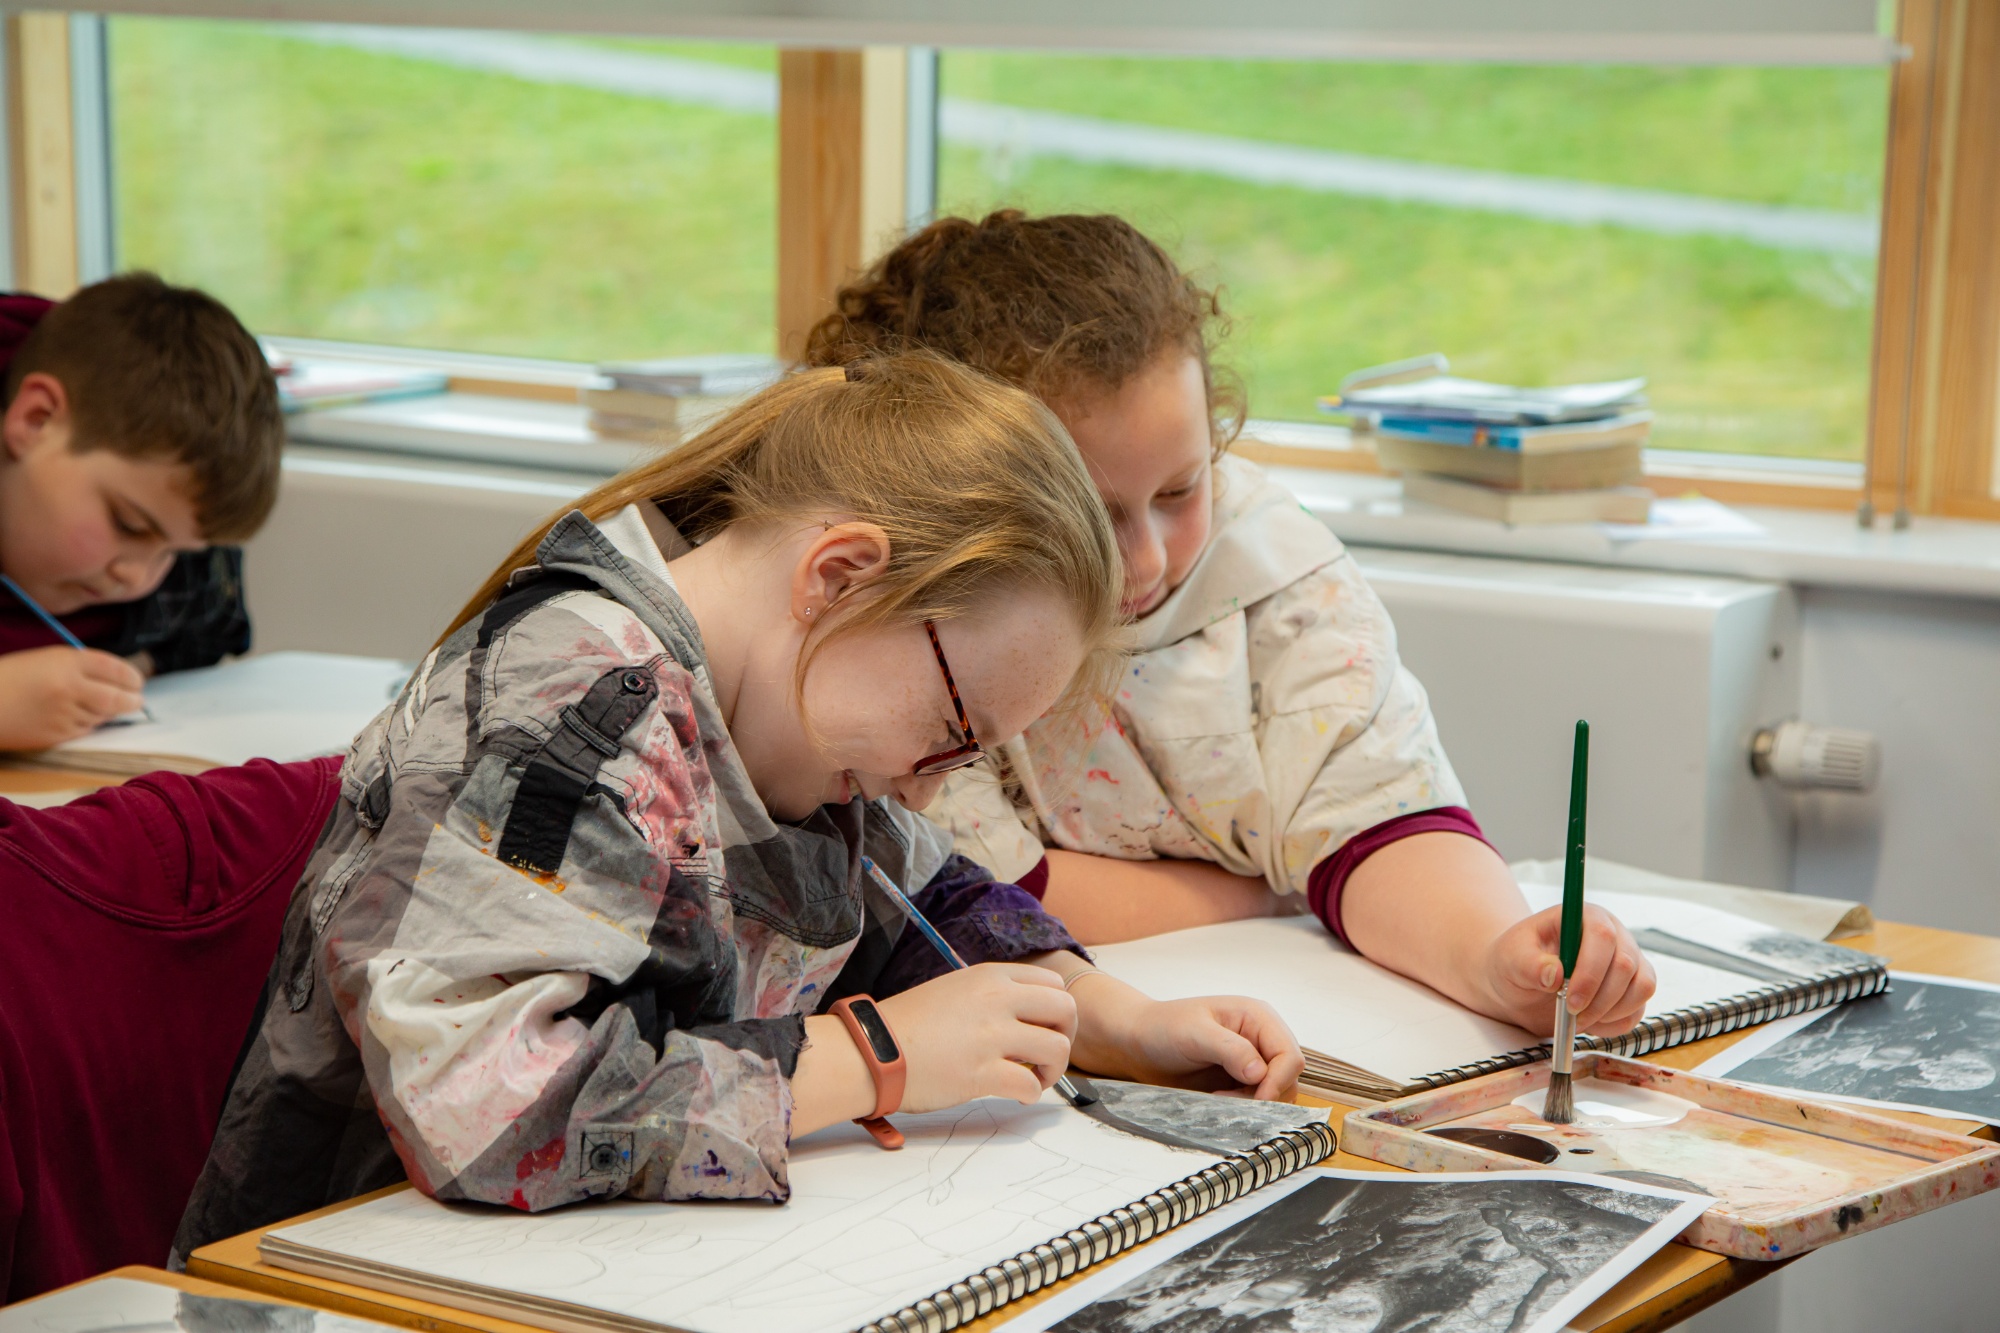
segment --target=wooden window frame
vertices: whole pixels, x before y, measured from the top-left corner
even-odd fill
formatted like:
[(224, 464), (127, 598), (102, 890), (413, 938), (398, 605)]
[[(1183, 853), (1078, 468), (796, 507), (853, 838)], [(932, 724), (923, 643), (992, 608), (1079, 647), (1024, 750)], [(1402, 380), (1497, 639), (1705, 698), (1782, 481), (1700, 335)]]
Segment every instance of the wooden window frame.
[(1897, 36), (1911, 53), (1893, 75), (1878, 282), (1866, 481), (1869, 506), (1901, 527), (1913, 513), (2000, 520), (1995, 488), (1996, 382), (2000, 382), (2000, 7), (1989, 0), (1900, 0)]
[[(1900, 524), (1915, 514), (2000, 520), (1995, 471), (2000, 430), (2000, 5), (1990, 0), (1900, 0), (1896, 35), (1911, 54), (1893, 72), (1863, 484), (1760, 475), (1758, 458), (1717, 459), (1697, 470), (1656, 466), (1647, 480), (1662, 495), (1697, 489), (1724, 501), (1872, 511)], [(797, 355), (812, 324), (831, 310), (834, 291), (906, 231), (911, 213), (907, 47), (781, 49), (779, 61), (777, 294), (774, 315), (780, 354)], [(60, 298), (77, 288), (83, 258), (79, 237), (77, 150), (68, 13), (23, 12), (5, 17), (9, 254), (15, 287)], [(1376, 472), (1372, 451), (1359, 447), (1315, 447), (1249, 437), (1240, 451), (1273, 462)], [(548, 386), (523, 385), (529, 396), (547, 397)]]

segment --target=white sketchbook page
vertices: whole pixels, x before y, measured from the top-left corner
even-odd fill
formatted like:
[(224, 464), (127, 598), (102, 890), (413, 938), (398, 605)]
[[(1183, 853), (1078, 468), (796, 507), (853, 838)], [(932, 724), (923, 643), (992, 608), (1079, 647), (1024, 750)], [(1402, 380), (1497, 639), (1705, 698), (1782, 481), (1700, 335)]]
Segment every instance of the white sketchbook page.
[(443, 1206), (411, 1190), (272, 1233), (284, 1240), (351, 1259), (562, 1302), (698, 1333), (846, 1333), (1203, 1169), (1218, 1157), (1159, 1145), (1110, 1129), (1067, 1107), (1052, 1092), (1032, 1108), (990, 1099), (944, 1112), (893, 1117), (908, 1142), (888, 1153), (852, 1123), (819, 1132), (793, 1145), (788, 1204), (591, 1202), (534, 1217), (494, 1207)]
[[(1862, 905), (1854, 901), (1674, 877), (1595, 857), (1586, 857), (1586, 898), (1595, 901), (1601, 892), (1686, 903), (1719, 910), (1823, 942)], [(1508, 867), (1525, 891), (1531, 884), (1561, 889), (1565, 866), (1560, 859), (1512, 861)]]
[[(1738, 1067), (1765, 1053), (1799, 1031), (1838, 1011), (1839, 1005), (1815, 1010), (1764, 1024), (1692, 1071), (1704, 1077), (1729, 1078)], [(1750, 1083), (1781, 1093), (1805, 1096), (1813, 1100), (1884, 1109), (1911, 1111), (1955, 1119), (1980, 1120), (2000, 1127), (2000, 1114), (1980, 1114), (1970, 1109), (1953, 1109), (1932, 1104), (1876, 1099), (1778, 1085)], [(2000, 985), (1957, 978), (1892, 970), (1891, 982), (1907, 981), (2000, 994)], [(2000, 1051), (1994, 1051), (1995, 1062), (2000, 1064)]]
[(1303, 1045), (1387, 1078), (1404, 1081), (1535, 1044), (1536, 1039), (1517, 1027), (1472, 1013), (1429, 988), (1376, 965), (1339, 943), (1315, 917), (1252, 919), (1190, 929), (1091, 949), (1097, 966), (1157, 999), (1181, 999), (1214, 994), (1243, 994), (1272, 1004)]
[(345, 751), (355, 735), (389, 704), (410, 670), (407, 664), (385, 659), (305, 652), (278, 652), (213, 667), (164, 675), (148, 683), (144, 695), (156, 721), (105, 727), (67, 744), (58, 751), (177, 755), (228, 765), (259, 758), (289, 761)]
[[(1001, 1326), (996, 1333), (1042, 1333), (1199, 1244), (1266, 1209), (1322, 1178), (1357, 1181), (1390, 1188), (1415, 1184), (1461, 1183), (1469, 1186), (1467, 1208), (1473, 1207), (1473, 1190), (1496, 1181), (1552, 1181), (1671, 1201), (1678, 1205), (1600, 1265), (1531, 1324), (1517, 1330), (1510, 1324), (1492, 1324), (1490, 1333), (1557, 1333), (1572, 1318), (1689, 1226), (1714, 1200), (1707, 1197), (1662, 1189), (1639, 1183), (1556, 1171), (1508, 1171), (1473, 1173), (1409, 1173), (1363, 1172), (1324, 1168), (1300, 1172), (1183, 1226), (1129, 1256), (1104, 1265), (1069, 1288)], [(1480, 1322), (1480, 1311), (1468, 1308), (1447, 1326), (1463, 1333), (1487, 1333), (1488, 1325)], [(1349, 1327), (1335, 1316), (1326, 1327)], [(1491, 1258), (1491, 1247), (1483, 1247), (1479, 1257)], [(1369, 1327), (1363, 1320), (1352, 1326)], [(1582, 1256), (1564, 1256), (1571, 1262)]]
[[(197, 1320), (193, 1329), (180, 1321), (182, 1291), (168, 1284), (117, 1277), (107, 1277), (74, 1285), (35, 1299), (0, 1308), (0, 1333), (165, 1333), (178, 1327), (192, 1333), (214, 1333), (214, 1320)], [(263, 1301), (247, 1292), (235, 1299), (205, 1294), (200, 1298), (212, 1312), (216, 1303), (227, 1302), (233, 1313), (240, 1306), (243, 1319), (232, 1326), (245, 1330), (268, 1329), (272, 1333), (391, 1333), (384, 1325), (306, 1308)], [(265, 1318), (273, 1312), (283, 1312), (275, 1319)]]
[[(1387, 1078), (1405, 1082), (1542, 1042), (1518, 1027), (1478, 1015), (1421, 984), (1376, 965), (1337, 942), (1315, 917), (1247, 919), (1093, 948), (1098, 966), (1158, 999), (1179, 999), (1211, 994), (1243, 994), (1269, 1002), (1289, 1024), (1303, 1045)], [(1649, 1015), (1734, 996), (1762, 984), (1740, 974), (1672, 958), (1653, 957), (1660, 985), (1646, 1011)], [(1661, 909), (1678, 910), (1683, 904), (1662, 904)]]

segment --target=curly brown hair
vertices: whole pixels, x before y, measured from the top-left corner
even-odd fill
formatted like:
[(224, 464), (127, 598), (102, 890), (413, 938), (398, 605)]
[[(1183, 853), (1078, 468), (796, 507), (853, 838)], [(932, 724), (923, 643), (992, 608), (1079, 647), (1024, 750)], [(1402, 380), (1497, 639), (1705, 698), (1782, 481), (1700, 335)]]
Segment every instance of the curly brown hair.
[(1196, 284), (1158, 245), (1117, 215), (1029, 215), (1007, 208), (977, 220), (943, 217), (902, 241), (836, 294), (836, 308), (808, 333), (802, 364), (838, 367), (867, 357), (921, 348), (950, 357), (1026, 389), (1052, 406), (1117, 389), (1171, 348), (1183, 349), (1201, 361), (1215, 449), (1219, 454), (1238, 434), (1245, 414), (1244, 394), (1236, 376), (1213, 365), (1212, 351), (1229, 329), (1215, 290)]

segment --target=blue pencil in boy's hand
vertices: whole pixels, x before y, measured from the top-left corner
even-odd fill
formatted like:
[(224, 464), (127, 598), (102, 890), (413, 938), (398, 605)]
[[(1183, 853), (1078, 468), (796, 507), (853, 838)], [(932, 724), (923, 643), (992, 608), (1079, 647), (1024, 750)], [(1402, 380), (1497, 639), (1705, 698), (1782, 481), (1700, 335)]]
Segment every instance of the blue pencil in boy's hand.
[[(902, 908), (911, 922), (954, 970), (962, 970), (969, 966), (926, 918), (914, 903), (872, 859), (864, 855), (861, 860), (863, 868), (877, 886)], [(1056, 1080), (1055, 1089), (1071, 1105), (1079, 1108), (1092, 1104), (1096, 1099), (1080, 1092), (1066, 1075)]]
[[(0, 584), (17, 600), (63, 641), (67, 646), (82, 651), (88, 651), (87, 646), (65, 625), (36, 601), (8, 575), (0, 573)], [(141, 710), (147, 721), (154, 721), (150, 708), (142, 703)]]
[(15, 598), (68, 646), (80, 650), (85, 650), (86, 646), (78, 637), (20, 587), (10, 576), (0, 573), (0, 586), (4, 586)]

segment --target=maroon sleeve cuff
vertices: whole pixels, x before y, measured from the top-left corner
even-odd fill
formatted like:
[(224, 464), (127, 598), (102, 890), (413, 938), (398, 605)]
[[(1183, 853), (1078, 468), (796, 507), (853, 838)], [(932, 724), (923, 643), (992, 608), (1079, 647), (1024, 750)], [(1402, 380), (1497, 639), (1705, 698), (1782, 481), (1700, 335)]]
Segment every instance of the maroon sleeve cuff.
[(1016, 880), (1016, 886), (1022, 889), (1039, 902), (1044, 899), (1049, 879), (1049, 864), (1045, 855), (1036, 865)]
[(1308, 901), (1312, 911), (1342, 943), (1351, 945), (1341, 921), (1341, 902), (1346, 883), (1353, 873), (1369, 856), (1396, 841), (1419, 834), (1435, 832), (1457, 832), (1492, 846), (1469, 811), (1461, 807), (1441, 807), (1392, 817), (1357, 834), (1311, 870), (1308, 880)]

